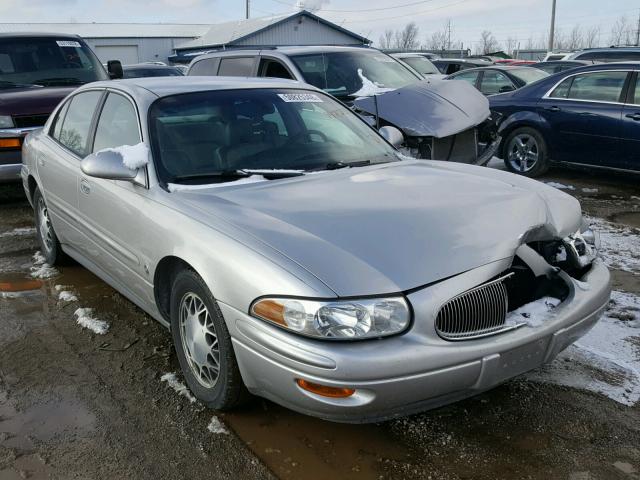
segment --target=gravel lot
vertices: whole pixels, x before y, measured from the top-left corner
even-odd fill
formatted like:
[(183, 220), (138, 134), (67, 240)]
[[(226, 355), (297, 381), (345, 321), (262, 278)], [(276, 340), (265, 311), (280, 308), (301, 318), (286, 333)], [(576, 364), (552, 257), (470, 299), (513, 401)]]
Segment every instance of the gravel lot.
[[(18, 187), (0, 187), (0, 480), (16, 479), (121, 478), (153, 479), (201, 478), (370, 479), (550, 479), (639, 479), (640, 475), (640, 304), (640, 237), (640, 191), (637, 178), (557, 170), (542, 179), (580, 198), (586, 213), (603, 230), (603, 255), (613, 271), (614, 290), (619, 293), (605, 320), (603, 331), (567, 350), (555, 363), (469, 400), (412, 417), (375, 425), (339, 425), (305, 417), (258, 399), (241, 411), (217, 415), (201, 406), (181, 386), (179, 371), (167, 331), (90, 273), (76, 265), (49, 271), (38, 263), (31, 210)], [(101, 321), (108, 330), (102, 335), (94, 333)], [(618, 335), (612, 341), (602, 342), (602, 335)], [(76, 322), (82, 316), (84, 328)]]

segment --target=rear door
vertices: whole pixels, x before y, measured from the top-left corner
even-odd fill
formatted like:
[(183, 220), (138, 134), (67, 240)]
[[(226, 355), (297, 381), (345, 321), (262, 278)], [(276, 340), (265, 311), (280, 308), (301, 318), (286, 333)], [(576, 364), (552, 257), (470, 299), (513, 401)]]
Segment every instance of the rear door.
[(623, 123), (622, 144), (622, 150), (623, 154), (620, 168), (640, 171), (640, 76), (636, 70), (631, 77), (629, 91), (626, 104), (623, 108), (622, 123)]
[(38, 173), (49, 212), (54, 228), (61, 242), (76, 248), (81, 244), (81, 224), (78, 203), (78, 189), (80, 173), (80, 161), (87, 155), (89, 148), (89, 135), (97, 106), (103, 94), (103, 90), (82, 91), (72, 97), (58, 111), (50, 128), (48, 138), (42, 144), (42, 151), (38, 153), (36, 161)]
[(619, 70), (587, 72), (568, 76), (539, 101), (538, 108), (539, 114), (548, 122), (551, 142), (549, 146), (551, 158), (556, 161), (563, 161), (598, 166), (611, 166), (620, 161), (621, 152), (622, 118), (623, 98), (629, 72)]

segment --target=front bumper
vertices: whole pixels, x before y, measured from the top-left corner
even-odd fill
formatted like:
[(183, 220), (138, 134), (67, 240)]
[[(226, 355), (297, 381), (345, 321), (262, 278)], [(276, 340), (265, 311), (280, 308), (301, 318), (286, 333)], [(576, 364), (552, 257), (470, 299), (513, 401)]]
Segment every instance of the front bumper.
[[(16, 183), (20, 182), (20, 174), (22, 163), (21, 149), (0, 149), (0, 183)], [(30, 127), (26, 128), (20, 128), (0, 129), (0, 138), (10, 139), (11, 138), (18, 138), (21, 142), (28, 133), (42, 127)]]
[[(378, 421), (426, 410), (465, 398), (494, 387), (507, 380), (553, 360), (556, 355), (587, 332), (599, 319), (607, 305), (611, 291), (609, 272), (601, 262), (595, 262), (580, 284), (565, 274), (561, 274), (570, 287), (569, 297), (556, 309), (554, 318), (538, 328), (526, 327), (491, 337), (463, 342), (448, 342), (438, 337), (434, 328), (435, 314), (434, 304), (451, 296), (452, 291), (463, 289), (495, 271), (500, 271), (505, 265), (497, 263), (466, 273), (409, 295), (417, 319), (408, 332), (400, 336), (379, 340), (344, 343), (316, 341), (293, 335), (259, 321), (225, 304), (220, 305), (231, 334), (236, 355), (244, 382), (250, 391), (296, 411), (338, 422), (360, 423)], [(355, 388), (357, 392), (350, 397), (339, 399), (325, 398), (303, 390), (294, 382), (298, 378), (329, 386)], [(589, 283), (589, 290), (584, 290), (584, 283)]]

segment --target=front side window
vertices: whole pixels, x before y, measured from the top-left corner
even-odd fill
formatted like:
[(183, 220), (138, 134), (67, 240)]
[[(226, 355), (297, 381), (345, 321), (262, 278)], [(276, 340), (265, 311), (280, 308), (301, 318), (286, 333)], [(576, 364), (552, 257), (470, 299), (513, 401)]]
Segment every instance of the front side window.
[(109, 93), (101, 112), (97, 125), (94, 141), (93, 153), (103, 149), (116, 147), (124, 145), (136, 145), (141, 141), (139, 133), (138, 120), (136, 112), (131, 102), (121, 95), (112, 93)]
[(25, 86), (72, 86), (100, 80), (107, 80), (108, 76), (96, 57), (86, 45), (75, 39), (48, 37), (32, 37), (12, 38), (0, 38), (0, 89), (13, 88)]
[(305, 81), (319, 88), (332, 95), (341, 98), (371, 95), (371, 91), (377, 88), (384, 89), (397, 89), (419, 81), (421, 79), (396, 60), (380, 52), (363, 50), (363, 51), (336, 52), (291, 56), (293, 61), (304, 77)]
[(294, 79), (290, 73), (286, 67), (280, 62), (275, 60), (266, 59), (262, 59), (260, 67), (260, 76), (264, 77), (273, 78)]
[(218, 73), (219, 76), (251, 76), (253, 73), (254, 57), (238, 57), (236, 58), (221, 58)]
[(492, 70), (485, 70), (481, 83), (481, 92), (486, 95), (493, 95), (509, 91), (515, 89), (514, 85), (506, 75), (500, 72)]
[(56, 139), (63, 145), (80, 157), (84, 157), (88, 154), (88, 150), (87, 146), (92, 119), (97, 105), (102, 95), (103, 91), (89, 91), (75, 95), (71, 100), (60, 130), (59, 137)]
[(297, 170), (322, 170), (330, 165), (364, 161), (379, 163), (398, 159), (395, 150), (347, 108), (328, 96), (315, 92), (285, 89), (269, 90), (257, 89), (198, 92), (165, 97), (158, 100), (150, 107), (149, 120), (152, 147), (159, 175), (165, 183), (207, 183), (228, 181), (234, 178), (219, 173), (245, 169), (252, 170), (292, 169)]

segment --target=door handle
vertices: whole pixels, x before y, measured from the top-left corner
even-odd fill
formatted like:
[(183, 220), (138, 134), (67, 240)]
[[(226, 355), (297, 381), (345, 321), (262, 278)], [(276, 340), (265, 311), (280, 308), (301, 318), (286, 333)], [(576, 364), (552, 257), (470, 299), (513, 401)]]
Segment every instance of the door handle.
[(635, 121), (640, 121), (640, 113), (636, 113), (638, 112), (634, 113), (630, 113), (625, 115), (626, 117), (631, 119)]
[(556, 106), (552, 106), (548, 107), (545, 107), (545, 110), (553, 112), (559, 112), (561, 110), (560, 107)]
[(87, 195), (90, 194), (91, 189), (90, 185), (88, 181), (84, 179), (82, 179), (80, 184), (80, 188), (81, 192)]

